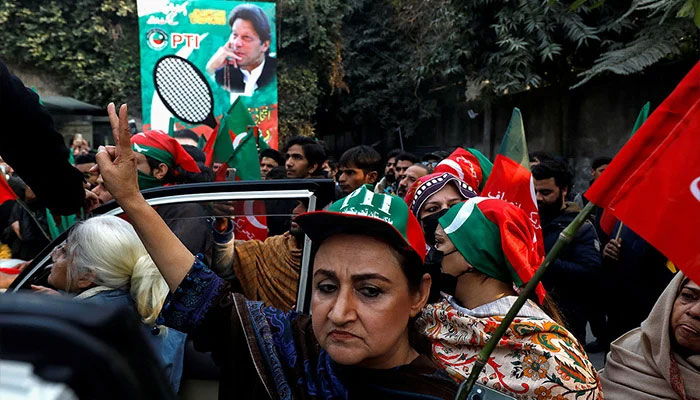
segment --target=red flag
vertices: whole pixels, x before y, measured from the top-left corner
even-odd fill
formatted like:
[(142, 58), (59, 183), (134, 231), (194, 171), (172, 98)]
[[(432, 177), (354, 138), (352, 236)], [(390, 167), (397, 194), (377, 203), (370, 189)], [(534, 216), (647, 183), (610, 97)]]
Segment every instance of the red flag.
[(17, 196), (6, 181), (3, 175), (0, 179), (0, 204), (4, 203), (10, 200), (16, 200)]
[[(211, 165), (215, 162), (222, 162), (214, 177), (216, 181), (222, 181), (227, 179), (227, 168), (236, 168), (236, 180), (260, 180), (260, 170), (255, 138), (250, 128), (254, 127), (254, 123), (243, 100), (239, 97), (231, 106), (226, 115), (221, 121), (218, 129), (212, 134), (203, 150), (207, 157), (206, 161), (207, 165)], [(242, 240), (256, 239), (263, 240), (267, 237), (267, 231), (264, 202), (257, 200), (234, 205), (236, 209), (233, 220), (235, 238)]]
[[(618, 221), (607, 208), (602, 213), (600, 219), (598, 223), (601, 228), (608, 236), (612, 236), (612, 231), (614, 227)], [(648, 117), (650, 109), (650, 104), (648, 101), (641, 109), (631, 133), (630, 138), (635, 134), (638, 129), (642, 126)]]
[(439, 173), (448, 172), (462, 180), (477, 190), (481, 190), (489, 176), (493, 164), (482, 153), (475, 149), (470, 148), (466, 150), (460, 147), (452, 152), (448, 157), (444, 159), (435, 167), (434, 172)]
[(607, 208), (620, 220), (661, 252), (696, 282), (700, 282), (700, 257), (697, 245), (700, 241), (700, 160), (696, 151), (700, 148), (700, 64), (699, 62), (681, 82), (667, 99), (655, 110), (644, 124), (622, 149), (605, 171), (586, 193), (586, 197), (596, 205)]
[(480, 196), (502, 199), (519, 207), (524, 211), (533, 227), (535, 235), (532, 239), (535, 248), (540, 256), (545, 256), (544, 243), (532, 176), (529, 166), (529, 158), (521, 113), (518, 108), (514, 108), (512, 116), (490, 174)]

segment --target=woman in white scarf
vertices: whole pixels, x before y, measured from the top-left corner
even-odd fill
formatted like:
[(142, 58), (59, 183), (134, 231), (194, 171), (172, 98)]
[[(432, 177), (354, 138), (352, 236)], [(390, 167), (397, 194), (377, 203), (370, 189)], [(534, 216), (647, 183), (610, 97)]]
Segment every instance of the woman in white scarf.
[(660, 297), (646, 320), (642, 322), (641, 326), (625, 334), (612, 343), (608, 354), (606, 367), (600, 375), (606, 399), (633, 399), (637, 400), (656, 399), (675, 399), (690, 400), (700, 398), (700, 286), (679, 272)]

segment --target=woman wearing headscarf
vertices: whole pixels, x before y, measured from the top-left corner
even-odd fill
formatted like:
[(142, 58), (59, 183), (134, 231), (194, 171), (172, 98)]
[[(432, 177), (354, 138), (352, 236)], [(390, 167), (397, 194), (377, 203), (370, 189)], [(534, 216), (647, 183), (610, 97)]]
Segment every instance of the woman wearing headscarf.
[[(434, 247), (434, 234), (438, 219), (453, 205), (472, 197), (475, 197), (487, 179), (492, 167), (491, 162), (482, 154), (474, 149), (457, 148), (454, 152), (444, 159), (435, 167), (434, 172), (418, 179), (408, 190), (404, 200), (421, 224), (425, 235), (426, 242), (429, 248)], [(433, 259), (429, 253), (428, 263)]]
[[(52, 287), (72, 295), (77, 300), (99, 304), (118, 305), (135, 309), (151, 332), (148, 336), (161, 357), (164, 365), (164, 370), (176, 392), (182, 375), (184, 348), (186, 335), (174, 329), (168, 329), (155, 323), (168, 293), (168, 286), (130, 224), (120, 218), (112, 216), (98, 216), (79, 223), (73, 226), (64, 244), (54, 249), (51, 255), (53, 263), (47, 281)], [(33, 290), (41, 293), (60, 294), (52, 289), (39, 286), (32, 286)]]
[(647, 319), (642, 322), (641, 326), (623, 335), (612, 343), (605, 368), (601, 374), (602, 385), (608, 399), (633, 399), (637, 400), (666, 399), (678, 399), (687, 400), (700, 398), (700, 286), (679, 272), (668, 285), (655, 304)]
[(110, 191), (126, 212), (171, 289), (171, 296), (164, 307), (161, 320), (169, 326), (191, 332), (198, 347), (211, 350), (222, 366), (219, 398), (284, 399), (380, 398), (397, 399), (453, 399), (456, 393), (455, 384), (433, 364), (429, 357), (419, 354), (410, 340), (411, 322), (426, 303), (431, 277), (422, 269), (425, 244), (416, 219), (401, 200), (390, 195), (376, 194), (364, 186), (332, 205), (329, 210), (300, 214), (295, 220), (314, 242), (311, 302), (313, 313), (310, 317), (293, 312), (286, 313), (232, 293), (227, 283), (216, 275), (182, 245), (143, 198), (137, 188), (131, 147), (123, 144), (128, 138), (126, 109), (123, 105), (118, 118), (112, 104), (107, 107), (118, 147), (99, 151), (97, 157), (99, 168)]
[[(517, 290), (528, 282), (542, 261), (533, 243), (534, 230), (523, 210), (502, 200), (476, 197), (454, 206), (440, 219), (436, 234), (436, 249), (443, 253), (442, 272), (453, 277), (457, 281), (453, 291), (444, 287), (440, 301), (426, 306), (417, 322), (420, 331), (431, 340), (433, 357), (449, 375), (459, 382), (469, 376), (476, 358), (517, 298)], [(538, 284), (535, 298), (527, 301), (496, 347), (478, 380), (482, 384), (520, 399), (603, 399), (597, 374), (581, 345), (561, 324), (556, 307), (549, 301), (542, 285)]]
[(420, 223), (426, 243), (426, 266), (433, 279), (431, 302), (439, 295), (439, 289), (444, 286), (449, 287), (454, 287), (455, 281), (451, 276), (440, 273), (441, 254), (435, 251), (435, 230), (438, 225), (438, 219), (444, 215), (450, 207), (467, 199), (478, 196), (476, 189), (482, 182), (483, 174), (480, 164), (486, 164), (490, 170), (490, 162), (486, 160), (479, 163), (480, 159), (473, 156), (464, 149), (458, 148), (450, 157), (445, 159), (435, 168), (440, 171), (419, 178), (409, 189), (404, 200)]

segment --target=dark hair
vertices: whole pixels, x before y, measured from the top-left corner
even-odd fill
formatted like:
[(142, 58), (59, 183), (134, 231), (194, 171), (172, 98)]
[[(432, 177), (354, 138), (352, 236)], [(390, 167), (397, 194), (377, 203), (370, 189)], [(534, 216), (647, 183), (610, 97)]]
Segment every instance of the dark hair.
[[(174, 184), (177, 180), (174, 167), (168, 166), (168, 170), (165, 175), (161, 181), (165, 184)], [(155, 159), (147, 155), (144, 155), (146, 158), (148, 164), (152, 171), (159, 168), (160, 164), (166, 164), (161, 161)]]
[(9, 178), (8, 183), (11, 188), (20, 199), (24, 201), (25, 199), (25, 191), (27, 186), (25, 182), (18, 176), (14, 175)]
[(444, 159), (446, 157), (441, 154), (441, 152), (435, 151), (434, 152), (430, 152), (425, 154), (421, 157), (421, 162), (427, 162), (432, 159), (436, 160), (438, 162)]
[(432, 168), (422, 163), (416, 163), (411, 166), (414, 166), (419, 167), (425, 170), (426, 171), (426, 175), (432, 173)]
[(338, 161), (332, 156), (328, 156), (326, 160), (326, 161), (331, 169), (336, 169), (338, 166)]
[(326, 154), (322, 146), (313, 139), (309, 137), (301, 136), (297, 136), (287, 140), (284, 152), (286, 153), (291, 146), (298, 145), (302, 148), (305, 157), (308, 161), (310, 167), (316, 164), (317, 168), (313, 171), (312, 175), (319, 176), (322, 172), (321, 167), (326, 159)]
[(284, 165), (277, 165), (279, 166), (273, 168), (267, 173), (266, 178), (267, 180), (278, 179), (286, 179), (286, 169)]
[(193, 131), (189, 129), (183, 129), (179, 130), (175, 130), (172, 135), (175, 138), (182, 138), (191, 139), (195, 141), (195, 142), (199, 142), (200, 137)]
[(271, 148), (268, 148), (261, 151), (259, 156), (259, 160), (261, 160), (265, 157), (273, 159), (278, 165), (278, 166), (286, 164), (285, 163), (285, 159), (281, 152)]
[(260, 38), (261, 43), (271, 40), (271, 30), (269, 21), (264, 11), (259, 6), (252, 4), (243, 4), (235, 7), (231, 12), (228, 19), (229, 26), (232, 27), (236, 19), (242, 19), (248, 21), (252, 24), (254, 29)]
[[(178, 166), (172, 167), (168, 166), (168, 171), (161, 181), (165, 184), (176, 184), (195, 183), (212, 182), (214, 179), (214, 175), (213, 170), (205, 165), (204, 162), (198, 161), (196, 156), (192, 155), (201, 172), (200, 173), (187, 171)], [(146, 159), (150, 168), (152, 169), (157, 169), (162, 162), (146, 155)], [(183, 146), (188, 153), (195, 150), (200, 152), (202, 151), (193, 146)], [(187, 149), (187, 147), (191, 147), (193, 149)]]
[(573, 176), (568, 166), (562, 161), (553, 159), (541, 161), (539, 164), (534, 165), (531, 169), (534, 180), (540, 180), (554, 178), (556, 186), (560, 188), (570, 190), (572, 182)]
[(413, 164), (419, 163), (420, 162), (419, 158), (415, 155), (411, 153), (407, 152), (401, 152), (396, 156), (396, 160), (397, 164), (400, 161), (405, 161), (405, 160), (409, 161)]
[(535, 151), (529, 154), (529, 161), (532, 162), (537, 161), (542, 162), (548, 160), (554, 160), (555, 156), (547, 152), (539, 150), (540, 151)]
[(206, 156), (204, 152), (196, 146), (188, 145), (182, 145), (183, 149), (194, 159), (201, 172), (200, 173), (187, 171), (178, 166), (176, 168), (177, 174), (175, 177), (175, 184), (190, 183), (197, 183), (210, 182), (214, 181), (214, 173), (212, 169), (205, 164), (206, 160)]
[(386, 159), (387, 162), (390, 158), (394, 158), (403, 152), (399, 149), (392, 149), (387, 155), (385, 159)]
[(206, 156), (202, 150), (195, 146), (189, 145), (182, 145), (183, 149), (198, 163), (204, 163), (206, 160)]
[[(556, 322), (562, 326), (566, 326), (567, 322), (556, 303), (550, 295), (546, 294), (542, 303), (540, 306), (543, 311), (551, 318)], [(530, 299), (537, 302), (536, 294)]]
[(86, 154), (82, 154), (75, 157), (74, 162), (75, 165), (92, 163), (96, 163), (96, 157), (94, 152), (91, 151)]
[(377, 151), (370, 147), (365, 145), (359, 145), (349, 149), (343, 153), (339, 161), (339, 167), (346, 167), (353, 166), (362, 170), (366, 174), (372, 171), (379, 173), (382, 167), (382, 161), (381, 156)]
[(592, 164), (591, 165), (591, 169), (595, 170), (596, 169), (604, 165), (610, 164), (612, 162), (612, 158), (605, 156), (601, 157), (599, 157), (593, 160)]

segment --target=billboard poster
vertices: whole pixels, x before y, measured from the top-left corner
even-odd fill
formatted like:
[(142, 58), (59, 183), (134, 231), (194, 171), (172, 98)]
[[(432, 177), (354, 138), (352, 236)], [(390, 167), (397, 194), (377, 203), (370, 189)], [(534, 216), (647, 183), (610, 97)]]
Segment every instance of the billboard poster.
[[(156, 129), (171, 132), (176, 129), (195, 128), (204, 125), (214, 126), (214, 120), (219, 121), (238, 97), (247, 107), (263, 139), (273, 148), (277, 148), (278, 134), (278, 103), (277, 99), (275, 3), (214, 0), (138, 0), (143, 121), (143, 130)], [(209, 113), (208, 122), (201, 122), (196, 116)], [(155, 75), (162, 72), (164, 66), (171, 67), (164, 77)], [(188, 75), (189, 77), (181, 79), (173, 74)], [(169, 62), (174, 59), (183, 62)], [(199, 113), (199, 108), (207, 109)], [(208, 130), (194, 129), (199, 132)]]

